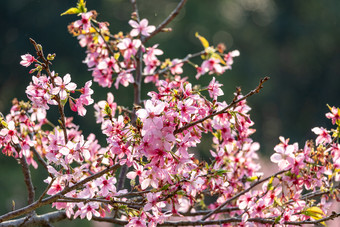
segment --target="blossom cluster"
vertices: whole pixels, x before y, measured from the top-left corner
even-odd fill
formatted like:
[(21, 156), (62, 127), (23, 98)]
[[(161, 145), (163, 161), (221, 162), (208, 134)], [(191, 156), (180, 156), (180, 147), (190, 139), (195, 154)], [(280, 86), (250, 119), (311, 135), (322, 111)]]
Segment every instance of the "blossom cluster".
[[(96, 120), (106, 139), (106, 145), (100, 145), (94, 134), (85, 136), (78, 125), (74, 124), (71, 117), (65, 117), (63, 109), (66, 103), (81, 116), (86, 116), (86, 107), (95, 102), (90, 96), (95, 92), (91, 89), (92, 79), (79, 89), (68, 74), (62, 77), (48, 68), (52, 57), (45, 58), (38, 49), (36, 58), (30, 54), (23, 55), (20, 64), (27, 67), (34, 63), (32, 81), (25, 91), (30, 102), (14, 101), (10, 113), (5, 117), (0, 117), (0, 147), (4, 155), (16, 157), (25, 157), (28, 163), (37, 168), (38, 164), (35, 159), (39, 159), (48, 172), (46, 196), (58, 196), (52, 205), (59, 210), (65, 210), (67, 217), (92, 219), (104, 218), (112, 213), (127, 226), (156, 226), (179, 217), (195, 223), (201, 223), (206, 220), (217, 220), (236, 219), (224, 222), (226, 227), (237, 221), (242, 226), (266, 226), (277, 224), (282, 226), (294, 222), (318, 220), (326, 216), (331, 198), (337, 198), (339, 181), (340, 149), (338, 142), (340, 123), (340, 110), (334, 107), (325, 115), (338, 127), (332, 131), (317, 127), (312, 130), (317, 136), (315, 142), (309, 140), (301, 150), (297, 143), (289, 144), (289, 139), (280, 138), (280, 143), (274, 149), (271, 161), (278, 164), (279, 171), (266, 179), (260, 171), (257, 152), (261, 146), (250, 138), (255, 131), (249, 114), (250, 108), (246, 101), (247, 95), (242, 95), (240, 90), (234, 93), (234, 99), (229, 103), (219, 100), (223, 93), (222, 86), (214, 76), (206, 87), (195, 86), (184, 75), (183, 65), (188, 62), (195, 67), (197, 79), (206, 74), (220, 75), (232, 67), (234, 57), (239, 55), (238, 51), (224, 52), (224, 48), (210, 46), (203, 36), (196, 35), (205, 49), (197, 55), (203, 59), (199, 66), (191, 61), (190, 57), (183, 59), (158, 59), (163, 53), (158, 44), (147, 46), (144, 40), (156, 31), (156, 27), (149, 24), (148, 20), (135, 18), (129, 21), (132, 28), (125, 36), (122, 32), (111, 36), (107, 23), (96, 21), (96, 11), (83, 10), (78, 16), (82, 18), (69, 25), (69, 31), (79, 39), (80, 46), (85, 47), (87, 55), (84, 62), (92, 73), (93, 81), (104, 87), (137, 85), (137, 75), (143, 78), (145, 83), (152, 82), (156, 89), (147, 93), (148, 98), (141, 103), (135, 100), (134, 109), (130, 110), (118, 105), (113, 94), (109, 92), (106, 99), (94, 104)], [(196, 148), (202, 143), (207, 143), (204, 134), (212, 135), (212, 144), (207, 161), (200, 158)], [(51, 105), (57, 105), (61, 115), (60, 125), (55, 125), (46, 118)], [(130, 182), (130, 186), (124, 187), (117, 170), (126, 166), (126, 177)], [(77, 92), (81, 93), (78, 98), (72, 96)], [(318, 195), (320, 200), (313, 200)], [(262, 183), (261, 187), (254, 187)]]

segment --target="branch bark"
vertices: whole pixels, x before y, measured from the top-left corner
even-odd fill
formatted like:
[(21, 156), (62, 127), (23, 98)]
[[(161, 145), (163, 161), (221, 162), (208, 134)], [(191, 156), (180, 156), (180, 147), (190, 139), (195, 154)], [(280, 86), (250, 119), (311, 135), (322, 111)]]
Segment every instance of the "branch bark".
[(21, 226), (30, 227), (46, 225), (63, 220), (67, 218), (66, 213), (65, 211), (56, 211), (54, 212), (49, 213), (42, 215), (37, 215), (28, 219), (29, 218), (25, 217), (14, 220), (2, 222), (0, 225), (2, 227), (12, 227)]

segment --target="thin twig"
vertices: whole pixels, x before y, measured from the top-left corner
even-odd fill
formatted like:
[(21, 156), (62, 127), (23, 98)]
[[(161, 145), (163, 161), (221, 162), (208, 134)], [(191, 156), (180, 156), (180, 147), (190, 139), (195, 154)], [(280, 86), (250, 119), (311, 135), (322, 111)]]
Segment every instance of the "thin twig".
[[(32, 38), (29, 38), (30, 41), (33, 45), (37, 53), (38, 57), (42, 59), (43, 63), (42, 66), (43, 68), (47, 73), (51, 80), (53, 87), (56, 87), (54, 80), (55, 77), (53, 77), (51, 72), (49, 66), (51, 63), (50, 61), (45, 58), (41, 45), (36, 43)], [(66, 128), (66, 124), (64, 111), (64, 107), (61, 102), (59, 94), (58, 93), (55, 97), (56, 102), (57, 100), (58, 105), (58, 109), (61, 116), (61, 126), (63, 130), (64, 133), (65, 145), (68, 141), (67, 132)]]
[[(187, 0), (181, 0), (177, 6), (164, 21), (160, 24), (158, 26), (155, 30), (155, 31), (150, 34), (150, 36), (144, 38), (142, 41), (143, 44), (149, 40), (154, 36), (160, 32), (161, 32), (163, 28), (164, 28), (178, 15), (180, 11), (183, 7), (185, 4)], [(131, 0), (134, 1), (136, 0)]]
[[(27, 161), (25, 156), (23, 155), (25, 154), (19, 154), (21, 155), (20, 160), (20, 164), (22, 168), (22, 171), (24, 176), (24, 180), (27, 188), (28, 194), (28, 204), (32, 204), (34, 202), (35, 196), (35, 191), (32, 180), (31, 175)], [(21, 146), (18, 144), (13, 144), (13, 146), (18, 153), (22, 152), (21, 151)]]
[(101, 37), (105, 43), (107, 47), (109, 52), (111, 55), (112, 56), (114, 56), (114, 53), (110, 45), (105, 39), (105, 38), (99, 29), (91, 22), (92, 27), (95, 29), (95, 30)]
[(174, 134), (180, 133), (187, 129), (200, 123), (202, 123), (208, 119), (209, 119), (217, 115), (225, 113), (227, 110), (233, 107), (240, 102), (253, 95), (259, 92), (262, 88), (265, 81), (269, 80), (269, 77), (265, 77), (264, 79), (261, 79), (259, 85), (253, 90), (244, 96), (240, 98), (235, 100), (235, 99), (226, 107), (221, 110), (207, 116), (203, 118), (193, 122), (189, 123), (178, 129), (174, 131)]

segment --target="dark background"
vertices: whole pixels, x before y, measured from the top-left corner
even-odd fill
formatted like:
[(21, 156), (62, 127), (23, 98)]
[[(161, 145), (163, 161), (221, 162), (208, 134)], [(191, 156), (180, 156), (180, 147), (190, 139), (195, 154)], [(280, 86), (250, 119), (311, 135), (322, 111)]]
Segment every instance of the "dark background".
[[(253, 135), (254, 140), (261, 143), (261, 154), (269, 157), (280, 135), (291, 138), (291, 142), (299, 142), (302, 148), (305, 140), (315, 138), (310, 129), (316, 126), (331, 127), (330, 123), (323, 115), (328, 111), (326, 104), (339, 107), (340, 64), (340, 31), (339, 27), (340, 17), (340, 1), (333, 0), (288, 0), (284, 1), (272, 0), (189, 0), (180, 14), (170, 25), (174, 32), (160, 35), (146, 44), (151, 46), (157, 42), (164, 51), (164, 58), (183, 58), (189, 53), (195, 53), (202, 49), (201, 45), (194, 35), (196, 31), (205, 37), (215, 46), (220, 42), (224, 42), (229, 50), (238, 49), (241, 54), (235, 61), (232, 69), (216, 79), (223, 83), (226, 102), (230, 102), (236, 86), (241, 86), (244, 93), (256, 87), (260, 78), (267, 76), (271, 77), (259, 94), (248, 99), (257, 132)], [(79, 87), (92, 78), (82, 61), (85, 57), (84, 50), (78, 44), (77, 39), (68, 34), (67, 25), (76, 19), (75, 15), (59, 17), (62, 12), (76, 4), (76, 0), (5, 0), (0, 2), (0, 22), (1, 28), (0, 45), (0, 112), (7, 114), (13, 97), (27, 100), (24, 90), (30, 81), (29, 69), (19, 65), (20, 55), (35, 52), (28, 39), (32, 38), (42, 45), (45, 53), (57, 53), (53, 69), (62, 76), (69, 72)], [(13, 159), (5, 156), (0, 156), (1, 169), (0, 174), (0, 215), (10, 209), (13, 199), (19, 208), (26, 203), (26, 194), (19, 167)], [(87, 8), (99, 11), (98, 21), (109, 21), (111, 34), (121, 31), (126, 32), (131, 28), (127, 24), (132, 8), (129, 0), (87, 0)], [(171, 0), (138, 0), (141, 18), (148, 18), (151, 24), (158, 25), (176, 6), (179, 1)], [(119, 104), (129, 106), (132, 101), (131, 89), (122, 88), (116, 91), (112, 88), (95, 93), (94, 97), (97, 101), (105, 98), (108, 91), (112, 91)], [(75, 121), (87, 135), (93, 129), (101, 137), (91, 111), (85, 118), (77, 117)], [(186, 74), (193, 83), (201, 83), (206, 86), (212, 77), (206, 74), (198, 82), (194, 78), (195, 72), (189, 67)], [(43, 173), (33, 172), (34, 182), (39, 182), (46, 177)], [(43, 185), (38, 185), (38, 195), (43, 189)], [(53, 119), (55, 110), (47, 115)], [(202, 147), (200, 152), (207, 153), (206, 147)], [(93, 88), (98, 88), (96, 83)]]

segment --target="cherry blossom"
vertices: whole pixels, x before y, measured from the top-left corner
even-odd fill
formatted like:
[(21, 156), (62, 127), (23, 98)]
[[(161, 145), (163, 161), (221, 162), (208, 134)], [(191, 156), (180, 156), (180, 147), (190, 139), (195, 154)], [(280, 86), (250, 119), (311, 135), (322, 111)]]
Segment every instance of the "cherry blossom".
[(32, 63), (37, 61), (37, 59), (35, 59), (35, 57), (30, 54), (24, 54), (26, 55), (21, 55), (22, 61), (21, 60), (20, 64), (26, 67), (30, 66)]
[(55, 95), (59, 94), (61, 100), (65, 100), (67, 97), (68, 92), (73, 91), (75, 90), (77, 85), (75, 83), (71, 82), (71, 78), (70, 74), (66, 74), (62, 80), (61, 77), (58, 77), (54, 78), (54, 81), (57, 86), (58, 87), (53, 88), (51, 92), (51, 93)]
[(133, 37), (138, 36), (140, 34), (147, 37), (148, 36), (156, 29), (155, 26), (152, 25), (148, 26), (148, 20), (146, 19), (142, 19), (139, 23), (133, 20), (130, 20), (129, 23), (134, 29), (131, 30), (130, 35)]
[[(86, 57), (83, 61), (92, 73), (93, 81), (104, 87), (112, 89), (94, 105), (96, 121), (102, 133), (102, 141), (92, 133), (85, 135), (80, 127), (63, 111), (68, 100), (70, 108), (81, 116), (87, 116), (88, 105), (94, 104), (92, 80), (88, 80), (83, 87), (76, 89), (77, 85), (71, 81), (69, 73), (62, 78), (49, 68), (52, 58), (44, 59), (42, 51), (37, 50), (40, 62), (30, 54), (23, 55), (20, 64), (27, 67), (34, 62), (36, 68), (30, 71), (33, 79), (25, 90), (30, 102), (13, 101), (13, 105), (7, 117), (0, 116), (0, 147), (3, 153), (35, 167), (42, 166), (48, 175), (44, 194), (32, 204), (41, 205), (47, 201), (56, 209), (65, 212), (68, 218), (97, 219), (114, 221), (129, 226), (156, 226), (163, 223), (173, 225), (179, 218), (194, 226), (217, 220), (222, 225), (258, 226), (277, 225), (283, 226), (292, 221), (299, 223), (316, 219), (306, 211), (313, 210), (323, 217), (330, 217), (326, 209), (331, 198), (337, 195), (336, 186), (340, 180), (340, 146), (337, 139), (339, 134), (339, 108), (332, 107), (326, 115), (336, 125), (334, 130), (315, 126), (312, 130), (317, 136), (315, 141), (308, 140), (301, 150), (297, 143), (290, 144), (289, 139), (281, 138), (269, 160), (278, 165), (280, 171), (267, 177), (262, 173), (257, 153), (261, 146), (251, 138), (255, 131), (246, 98), (262, 87), (263, 80), (257, 88), (244, 96), (238, 91), (230, 102), (216, 100), (223, 95), (222, 85), (213, 76), (208, 84), (195, 84), (184, 70), (187, 62), (197, 71), (196, 79), (205, 74), (222, 74), (230, 68), (239, 54), (237, 50), (225, 53), (223, 48), (213, 48), (203, 36), (198, 36), (204, 48), (197, 56), (202, 55), (203, 60), (193, 59), (195, 55), (188, 55), (183, 59), (163, 60), (159, 58), (163, 53), (156, 43), (149, 47), (145, 41), (155, 30), (155, 26), (149, 26), (146, 18), (138, 22), (131, 19), (128, 23), (133, 27), (132, 31), (110, 34), (108, 23), (93, 20), (97, 15), (94, 10), (87, 13), (84, 1), (79, 1), (77, 9), (81, 18), (69, 26), (70, 32), (77, 37), (81, 46), (86, 48)], [(134, 105), (130, 107), (119, 106), (119, 88), (119, 84), (127, 87), (134, 84)], [(57, 105), (60, 116), (56, 125), (54, 119), (50, 120), (47, 111), (50, 105)], [(153, 82), (151, 91), (141, 92), (143, 78), (145, 83)], [(210, 146), (202, 156), (198, 151), (203, 142)], [(205, 138), (205, 133), (212, 137), (210, 141)]]
[(82, 28), (85, 32), (89, 32), (89, 30), (91, 26), (91, 21), (90, 19), (92, 16), (93, 15), (92, 12), (88, 12), (86, 13), (82, 13), (81, 16), (81, 20), (79, 20), (75, 21), (73, 25), (74, 25), (75, 28), (78, 28), (82, 26)]

